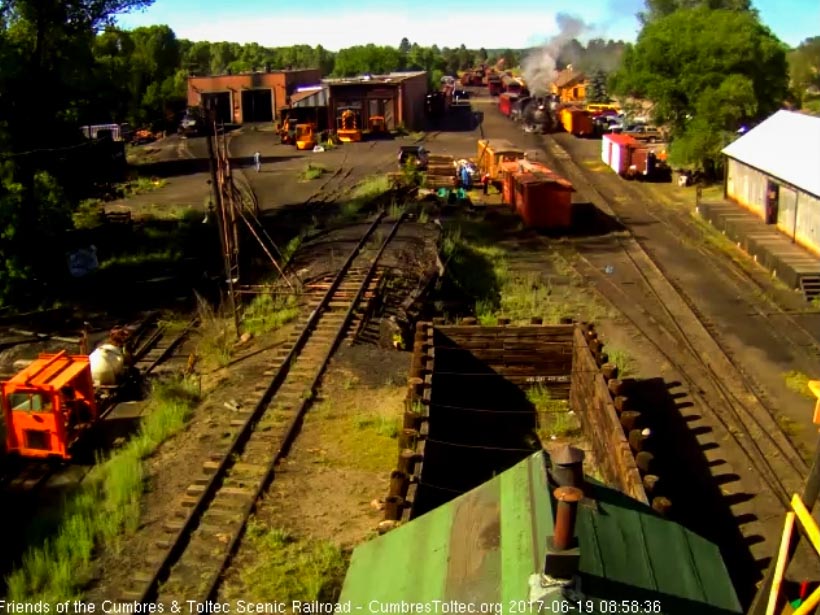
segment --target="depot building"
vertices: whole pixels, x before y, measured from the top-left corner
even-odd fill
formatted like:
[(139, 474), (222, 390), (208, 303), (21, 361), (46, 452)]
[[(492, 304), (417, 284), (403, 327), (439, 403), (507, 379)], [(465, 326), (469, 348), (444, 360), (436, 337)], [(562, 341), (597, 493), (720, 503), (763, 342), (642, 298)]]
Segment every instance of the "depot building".
[(216, 75), (212, 76), (189, 76), (188, 81), (188, 107), (212, 106), (216, 112), (218, 122), (229, 124), (241, 124), (249, 122), (271, 122), (278, 118), (280, 110), (291, 104), (289, 98), (299, 87), (318, 83), (321, 78), (320, 69), (277, 70), (267, 70), (248, 73)]
[(319, 68), (298, 70), (271, 71), (203, 77), (191, 76), (188, 82), (188, 106), (214, 104), (218, 121), (226, 123), (268, 122), (280, 120), (287, 109), (293, 111), (292, 115), (314, 122), (321, 128), (336, 128), (339, 118), (345, 110), (354, 110), (360, 128), (367, 128), (372, 117), (382, 117), (386, 128), (390, 131), (402, 126), (410, 130), (422, 130), (425, 122), (425, 103), (428, 90), (426, 71), (394, 72), (384, 75), (366, 75), (348, 78), (321, 79)]

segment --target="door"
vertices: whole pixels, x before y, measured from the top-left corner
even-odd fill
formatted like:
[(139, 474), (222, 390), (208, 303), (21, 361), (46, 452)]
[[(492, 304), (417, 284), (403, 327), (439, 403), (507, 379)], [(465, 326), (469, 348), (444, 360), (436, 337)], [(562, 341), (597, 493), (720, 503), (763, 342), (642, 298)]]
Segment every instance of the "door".
[(769, 181), (767, 185), (765, 219), (765, 224), (776, 224), (778, 220), (779, 200), (779, 185), (773, 182)]

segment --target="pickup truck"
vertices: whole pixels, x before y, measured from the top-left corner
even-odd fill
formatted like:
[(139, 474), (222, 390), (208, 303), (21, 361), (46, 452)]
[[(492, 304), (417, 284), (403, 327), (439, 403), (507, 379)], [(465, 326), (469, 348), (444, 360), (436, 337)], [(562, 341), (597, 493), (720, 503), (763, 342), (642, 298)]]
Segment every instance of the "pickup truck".
[(664, 135), (660, 130), (654, 127), (642, 125), (627, 127), (622, 132), (622, 134), (628, 135), (639, 141), (647, 141), (651, 143), (664, 140)]

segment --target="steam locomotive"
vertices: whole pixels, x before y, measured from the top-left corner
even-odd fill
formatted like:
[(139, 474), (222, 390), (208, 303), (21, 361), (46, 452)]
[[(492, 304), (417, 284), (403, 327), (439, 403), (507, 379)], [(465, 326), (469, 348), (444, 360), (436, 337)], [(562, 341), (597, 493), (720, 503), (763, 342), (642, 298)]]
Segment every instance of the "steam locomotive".
[(550, 95), (546, 96), (522, 97), (515, 102), (510, 116), (515, 121), (520, 122), (526, 132), (544, 134), (555, 131), (559, 125), (557, 114), (558, 98)]

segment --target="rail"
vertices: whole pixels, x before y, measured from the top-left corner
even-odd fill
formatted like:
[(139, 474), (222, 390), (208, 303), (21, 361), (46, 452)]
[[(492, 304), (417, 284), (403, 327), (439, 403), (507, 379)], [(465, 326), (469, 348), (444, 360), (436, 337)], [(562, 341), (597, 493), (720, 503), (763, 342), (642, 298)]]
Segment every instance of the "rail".
[[(170, 539), (157, 544), (164, 552), (146, 564), (150, 572), (133, 575), (137, 590), (123, 592), (122, 600), (144, 603), (162, 602), (160, 594), (177, 593), (188, 599), (208, 600), (216, 591), (221, 577), (237, 548), (256, 503), (271, 482), (276, 465), (287, 452), (295, 439), (306, 411), (314, 399), (317, 386), (350, 321), (370, 283), (380, 258), (403, 220), (403, 216), (396, 221), (363, 275), (355, 274), (358, 288), (340, 320), (332, 308), (333, 300), (343, 283), (353, 277), (351, 268), (386, 215), (382, 211), (369, 227), (342, 266), (320, 301), (310, 314), (299, 335), (279, 365), (255, 406), (243, 421), (227, 449), (205, 464), (208, 476), (193, 484), (198, 494), (182, 502), (184, 519), (175, 528)], [(260, 428), (267, 421), (274, 423), (280, 415), (290, 419), (284, 431), (272, 436), (279, 441), (271, 447), (271, 430)], [(208, 516), (218, 517), (221, 523), (218, 542), (211, 544), (213, 524), (208, 523)], [(235, 472), (250, 473), (248, 479), (241, 479), (241, 488), (225, 484), (235, 479)], [(300, 374), (306, 370), (312, 375), (307, 385), (299, 382)], [(209, 547), (207, 561), (196, 555), (202, 546)], [(325, 320), (324, 332), (315, 331), (325, 315), (332, 316)], [(298, 394), (298, 400), (291, 406), (287, 404), (288, 395)], [(310, 341), (316, 346), (317, 353), (304, 352)], [(282, 406), (282, 412), (268, 410), (275, 401)], [(231, 513), (225, 521), (220, 501)], [(187, 574), (191, 566), (208, 568)], [(254, 463), (255, 454), (265, 461)], [(303, 367), (296, 363), (301, 358), (307, 365)], [(242, 498), (237, 507), (235, 502), (236, 497)], [(214, 554), (213, 545), (218, 545), (218, 552)], [(326, 348), (323, 344), (329, 337), (330, 341)]]

